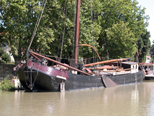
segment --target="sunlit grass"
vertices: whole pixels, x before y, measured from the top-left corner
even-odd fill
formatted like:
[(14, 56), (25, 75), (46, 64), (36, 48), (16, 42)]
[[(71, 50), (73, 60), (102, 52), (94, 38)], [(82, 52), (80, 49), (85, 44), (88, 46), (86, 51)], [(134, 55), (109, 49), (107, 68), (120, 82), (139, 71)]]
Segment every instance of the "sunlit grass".
[(0, 89), (6, 91), (10, 91), (15, 90), (15, 88), (12, 82), (6, 78), (1, 82), (0, 83)]

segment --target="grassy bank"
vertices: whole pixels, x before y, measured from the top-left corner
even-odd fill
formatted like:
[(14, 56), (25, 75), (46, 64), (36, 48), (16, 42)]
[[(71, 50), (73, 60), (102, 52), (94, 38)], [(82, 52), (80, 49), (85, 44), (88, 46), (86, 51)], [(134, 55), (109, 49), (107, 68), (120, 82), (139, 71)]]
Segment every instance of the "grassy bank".
[(0, 91), (2, 89), (1, 86), (1, 81), (0, 84)]
[(10, 80), (6, 79), (5, 79), (1, 82), (0, 83), (0, 90), (9, 91), (15, 90), (15, 88), (13, 84)]

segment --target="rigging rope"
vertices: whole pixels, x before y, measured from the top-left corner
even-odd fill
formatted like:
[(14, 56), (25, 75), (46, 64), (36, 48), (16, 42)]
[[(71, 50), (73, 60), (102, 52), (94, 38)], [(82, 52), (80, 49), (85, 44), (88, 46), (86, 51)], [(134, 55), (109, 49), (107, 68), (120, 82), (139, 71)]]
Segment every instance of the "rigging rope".
[(72, 54), (72, 58), (74, 58), (74, 51), (75, 39), (75, 28), (76, 16), (76, 8), (77, 0), (74, 0), (74, 19), (73, 32), (74, 30), (72, 41), (72, 48), (73, 46), (72, 51), (73, 49)]
[(31, 39), (27, 52), (27, 58), (28, 56), (28, 52), (30, 48), (35, 35), (39, 24), (43, 13), (46, 5), (47, 0), (43, 0), (43, 4), (44, 2), (43, 7), (40, 17), (38, 18), (36, 23), (35, 26)]
[(62, 56), (63, 46), (65, 33), (65, 25), (67, 17), (67, 5), (68, 1), (69, 0), (65, 1), (66, 8), (65, 9), (65, 14), (64, 27), (62, 40), (61, 50), (60, 55), (60, 59), (58, 60), (61, 60)]
[[(93, 34), (93, 0), (91, 0), (91, 22), (92, 26), (91, 27), (92, 35), (92, 39), (94, 46), (95, 49), (95, 46)], [(94, 61), (95, 55), (93, 50), (93, 52), (93, 62), (96, 62)]]

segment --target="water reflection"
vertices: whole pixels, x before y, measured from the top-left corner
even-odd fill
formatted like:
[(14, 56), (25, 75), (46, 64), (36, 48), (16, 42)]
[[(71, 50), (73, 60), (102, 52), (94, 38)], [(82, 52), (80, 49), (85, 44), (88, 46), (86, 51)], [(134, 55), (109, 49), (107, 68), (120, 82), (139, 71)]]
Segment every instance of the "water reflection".
[(146, 81), (140, 84), (121, 86), (109, 88), (104, 88), (84, 90), (68, 91), (64, 93), (56, 92), (33, 92), (33, 93), (21, 91), (9, 92), (0, 92), (0, 115), (5, 116), (25, 116), (29, 115), (34, 116), (85, 116), (153, 116), (154, 114), (154, 91), (153, 89), (154, 85), (154, 81)]

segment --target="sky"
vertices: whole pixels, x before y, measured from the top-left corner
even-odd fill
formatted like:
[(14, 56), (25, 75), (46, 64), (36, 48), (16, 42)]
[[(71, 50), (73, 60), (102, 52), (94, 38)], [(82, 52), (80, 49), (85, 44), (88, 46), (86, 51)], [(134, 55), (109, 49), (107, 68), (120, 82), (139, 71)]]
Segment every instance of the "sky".
[(149, 15), (150, 19), (148, 20), (149, 24), (149, 27), (148, 25), (147, 29), (150, 33), (151, 36), (150, 39), (152, 45), (152, 41), (154, 40), (154, 0), (136, 0), (138, 1), (140, 6), (142, 6), (142, 8), (145, 7), (146, 8), (145, 13), (147, 15)]

